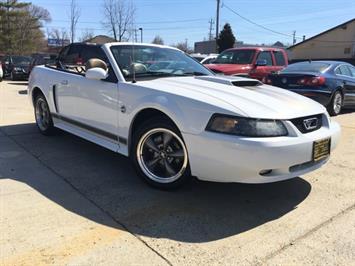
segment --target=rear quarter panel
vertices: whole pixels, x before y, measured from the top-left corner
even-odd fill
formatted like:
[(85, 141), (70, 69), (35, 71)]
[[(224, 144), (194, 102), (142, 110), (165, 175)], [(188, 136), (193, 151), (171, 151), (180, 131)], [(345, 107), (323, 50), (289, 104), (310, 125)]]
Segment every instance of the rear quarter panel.
[(39, 88), (46, 98), (48, 104), (51, 112), (55, 112), (55, 108), (53, 98), (53, 93), (52, 89), (53, 85), (59, 83), (65, 73), (48, 67), (42, 66), (36, 66), (32, 71), (30, 75), (28, 87), (28, 95), (31, 102), (33, 105), (33, 92), (35, 88)]

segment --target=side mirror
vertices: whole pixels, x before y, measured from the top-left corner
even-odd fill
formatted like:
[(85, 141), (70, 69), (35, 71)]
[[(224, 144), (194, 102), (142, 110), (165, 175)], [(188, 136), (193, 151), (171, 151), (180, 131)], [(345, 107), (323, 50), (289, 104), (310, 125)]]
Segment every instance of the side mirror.
[(94, 67), (87, 70), (85, 74), (85, 77), (92, 80), (102, 80), (107, 78), (108, 76), (108, 75), (107, 71), (102, 68), (98, 67)]
[(267, 65), (267, 61), (264, 59), (260, 59), (262, 60), (257, 60), (255, 66), (266, 66)]

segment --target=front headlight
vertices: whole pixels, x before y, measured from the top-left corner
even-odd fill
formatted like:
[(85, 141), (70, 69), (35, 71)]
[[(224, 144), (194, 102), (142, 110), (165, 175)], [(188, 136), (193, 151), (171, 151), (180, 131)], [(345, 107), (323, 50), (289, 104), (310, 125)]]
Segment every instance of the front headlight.
[(19, 72), (21, 72), (23, 69), (20, 67), (14, 67), (14, 71)]
[(283, 123), (279, 120), (258, 119), (241, 117), (232, 116), (219, 114), (214, 114), (211, 118), (206, 128), (207, 131), (236, 135), (240, 136), (253, 137), (270, 137), (285, 136), (289, 133)]

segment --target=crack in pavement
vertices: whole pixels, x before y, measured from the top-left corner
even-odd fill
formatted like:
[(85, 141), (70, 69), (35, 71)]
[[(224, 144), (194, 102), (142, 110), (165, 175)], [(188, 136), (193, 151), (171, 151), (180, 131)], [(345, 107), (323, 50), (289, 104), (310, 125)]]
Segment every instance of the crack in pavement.
[(306, 238), (332, 222), (347, 213), (355, 209), (355, 203), (350, 206), (336, 214), (331, 217), (325, 221), (314, 227), (312, 229), (308, 231), (304, 234), (292, 240), (287, 244), (283, 246), (277, 250), (271, 253), (255, 264), (257, 265), (264, 265), (268, 262), (267, 261), (275, 257), (280, 254), (284, 251), (291, 247), (297, 242)]
[(96, 207), (105, 214), (113, 221), (136, 238), (137, 239), (149, 249), (162, 259), (169, 265), (172, 266), (173, 264), (165, 257), (152, 247), (143, 239), (138, 235), (130, 231), (125, 224), (124, 224), (117, 219), (108, 212), (95, 202), (89, 198), (71, 183), (64, 177), (61, 175), (51, 167), (49, 166), (37, 156), (34, 154), (32, 152), (10, 135), (6, 134), (5, 132), (0, 129), (6, 137), (7, 137), (11, 140), (17, 145), (34, 158), (42, 165), (65, 182), (84, 198)]

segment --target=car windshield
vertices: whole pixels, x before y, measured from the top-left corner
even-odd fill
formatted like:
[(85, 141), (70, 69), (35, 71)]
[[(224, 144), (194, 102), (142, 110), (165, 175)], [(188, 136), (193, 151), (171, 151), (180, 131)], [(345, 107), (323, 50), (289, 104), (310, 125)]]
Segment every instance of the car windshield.
[(208, 69), (181, 51), (173, 49), (161, 47), (138, 45), (118, 45), (111, 47), (111, 50), (117, 63), (122, 71), (123, 75), (127, 81), (132, 80), (134, 75), (136, 80), (141, 80), (155, 78), (174, 76), (190, 76), (213, 75)]
[(255, 50), (241, 49), (239, 50), (230, 50), (222, 52), (214, 61), (213, 63), (216, 64), (251, 64), (253, 60), (255, 54)]
[(327, 69), (330, 65), (330, 64), (322, 62), (301, 62), (299, 63), (291, 64), (283, 70), (282, 69), (281, 73), (287, 73), (306, 72), (311, 72), (320, 73)]
[(13, 64), (20, 65), (29, 65), (31, 63), (31, 59), (30, 57), (20, 56), (13, 56), (12, 58)]

